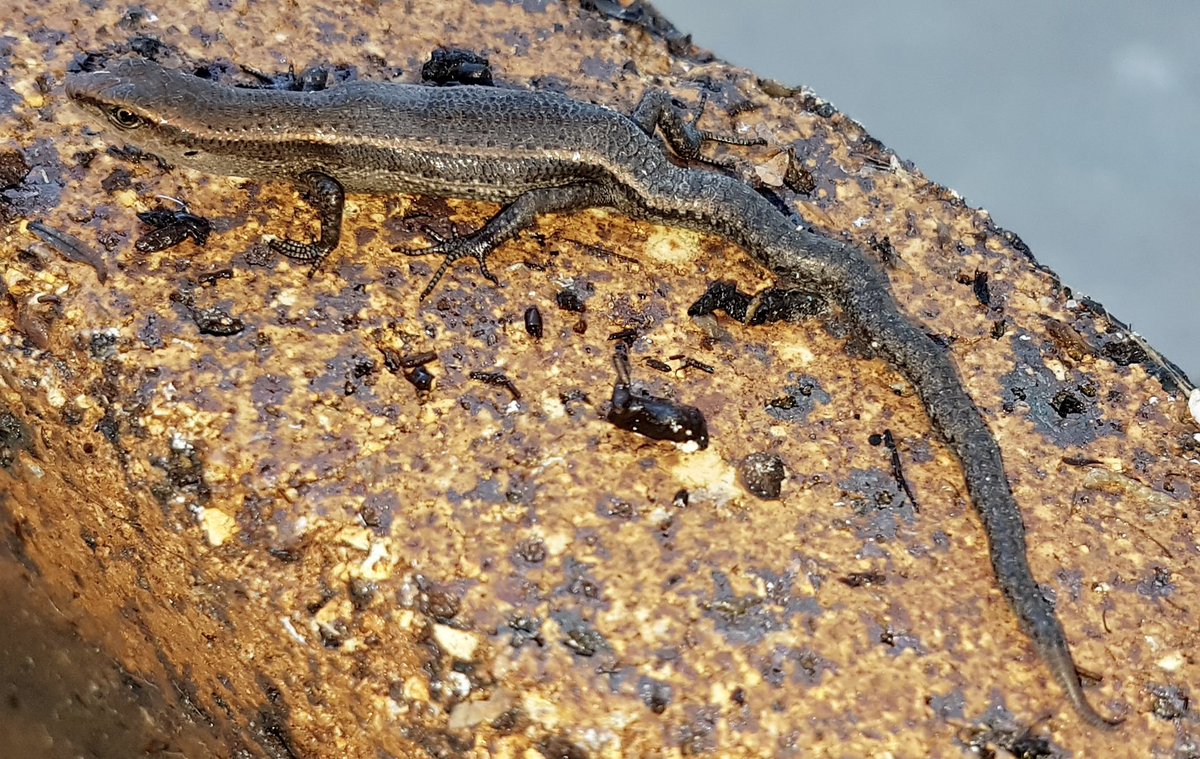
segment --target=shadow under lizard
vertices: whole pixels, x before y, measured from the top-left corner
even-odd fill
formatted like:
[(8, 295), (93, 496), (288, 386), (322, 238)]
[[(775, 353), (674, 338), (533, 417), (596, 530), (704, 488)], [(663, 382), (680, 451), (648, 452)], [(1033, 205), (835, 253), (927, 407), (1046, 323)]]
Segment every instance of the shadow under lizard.
[(1013, 611), (1081, 717), (1093, 726), (1108, 727), (1120, 722), (1102, 717), (1087, 701), (1062, 626), (1033, 577), (1027, 558), (1024, 523), (1006, 477), (999, 449), (975, 404), (965, 391), (948, 353), (899, 310), (884, 274), (858, 248), (798, 228), (747, 184), (722, 174), (676, 166), (654, 133), (659, 128), (676, 155), (695, 159), (702, 141), (713, 137), (697, 130), (663, 92), (649, 92), (632, 116), (556, 94), (476, 86), (438, 87), (356, 81), (318, 92), (235, 89), (136, 58), (115, 63), (107, 70), (68, 76), (67, 95), (101, 123), (112, 126), (129, 141), (176, 164), (210, 173), (299, 183), (318, 211), (322, 227), (316, 243), (272, 239), (271, 246), (285, 255), (318, 264), (339, 244), (344, 193), (412, 193), (496, 202), (507, 205), (477, 232), (410, 253), (443, 255), (445, 260), (421, 296), (427, 295), (452, 261), (471, 256), (491, 281), (485, 257), (542, 214), (609, 206), (633, 217), (719, 236), (738, 244), (786, 284), (820, 292), (837, 304), (850, 327), (912, 382), (934, 426), (960, 461), (971, 500), (984, 525), (996, 579)]

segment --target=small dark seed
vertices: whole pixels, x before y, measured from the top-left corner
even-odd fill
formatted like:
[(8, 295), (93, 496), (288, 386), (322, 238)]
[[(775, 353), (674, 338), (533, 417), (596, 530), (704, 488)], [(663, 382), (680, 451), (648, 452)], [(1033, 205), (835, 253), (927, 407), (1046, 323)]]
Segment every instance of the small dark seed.
[(535, 306), (531, 306), (524, 312), (524, 322), (527, 333), (534, 338), (540, 340), (543, 336), (543, 319), (540, 310)]

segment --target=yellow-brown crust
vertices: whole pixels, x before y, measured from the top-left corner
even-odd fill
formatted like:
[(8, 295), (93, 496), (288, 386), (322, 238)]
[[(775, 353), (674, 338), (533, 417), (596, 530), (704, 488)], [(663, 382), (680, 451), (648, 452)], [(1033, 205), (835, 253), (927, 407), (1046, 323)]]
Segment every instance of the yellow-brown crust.
[[(804, 92), (788, 96), (739, 69), (671, 56), (663, 39), (634, 25), (555, 5), (533, 14), (504, 3), (413, 2), (372, 6), (349, 18), (336, 6), (242, 6), (182, 19), (171, 3), (145, 3), (158, 21), (123, 22), (113, 3), (72, 24), (78, 5), (52, 0), (0, 9), (6, 29), (23, 29), (2, 65), (15, 104), (0, 114), (0, 139), (34, 168), (0, 246), (0, 412), (14, 430), (15, 461), (0, 474), (5, 531), (67, 614), (132, 672), (186, 698), (236, 746), (308, 756), (550, 756), (572, 748), (585, 756), (951, 756), (973, 741), (1001, 745), (1024, 728), (1077, 755), (1171, 756), (1176, 743), (1199, 732), (1194, 713), (1171, 720), (1155, 693), (1199, 681), (1197, 542), (1190, 522), (1200, 471), (1187, 405), (1138, 365), (1121, 366), (1103, 355), (1115, 336), (982, 214), (877, 147), (860, 126)], [(950, 343), (965, 383), (993, 426), (1029, 528), (1031, 564), (1051, 590), (1080, 664), (1104, 676), (1089, 693), (1102, 710), (1129, 716), (1116, 735), (1089, 730), (1072, 715), (995, 589), (980, 528), (962, 493), (962, 480), (900, 376), (819, 322), (748, 328), (722, 320), (715, 340), (685, 316), (686, 306), (718, 277), (758, 290), (769, 280), (734, 246), (597, 212), (550, 219), (494, 256), (495, 289), (467, 267), (456, 268), (426, 304), (416, 300), (429, 266), (388, 250), (406, 239), (400, 217), (416, 211), (474, 226), (495, 209), (478, 204), (353, 196), (344, 244), (319, 277), (262, 254), (260, 237), (302, 224), (293, 191), (76, 155), (91, 146), (57, 86), (76, 52), (121, 48), (139, 34), (165, 43), (165, 61), (230, 59), (263, 71), (330, 60), (379, 78), (398, 65), (410, 82), (433, 47), (450, 44), (488, 53), (498, 78), (630, 109), (647, 85), (625, 63), (691, 99), (700, 80), (718, 84), (717, 103), (752, 102), (735, 122), (779, 147), (793, 146), (817, 187), (793, 205), (811, 224), (864, 245), (887, 238), (903, 265), (891, 271), (899, 303)], [(633, 351), (635, 380), (705, 411), (713, 443), (698, 454), (639, 438), (602, 421), (612, 378), (608, 334), (632, 326), (644, 335)], [(135, 255), (136, 216), (156, 193), (183, 197), (218, 227), (208, 246)], [(777, 453), (789, 469), (781, 501), (758, 501), (737, 483), (737, 466), (753, 452)], [(25, 224), (35, 218), (106, 250), (108, 282), (30, 236)], [(389, 362), (425, 350), (436, 352), (434, 389), (422, 397)], [(870, 438), (890, 429), (921, 512), (914, 513), (891, 476), (891, 455)], [(201, 334), (196, 312), (221, 307), (245, 324), (233, 337)], [(716, 367), (659, 374), (641, 360), (682, 354)], [(558, 309), (554, 294), (569, 285), (587, 295), (584, 314)], [(505, 372), (522, 396), (468, 378), (477, 370)], [(528, 305), (542, 310), (546, 336), (536, 342), (521, 326)], [(749, 148), (736, 153), (749, 177), (772, 153)], [(975, 271), (988, 273), (989, 307), (974, 295)], [(717, 132), (731, 127), (714, 107), (704, 123)], [(987, 732), (1000, 703), (1016, 716)]]

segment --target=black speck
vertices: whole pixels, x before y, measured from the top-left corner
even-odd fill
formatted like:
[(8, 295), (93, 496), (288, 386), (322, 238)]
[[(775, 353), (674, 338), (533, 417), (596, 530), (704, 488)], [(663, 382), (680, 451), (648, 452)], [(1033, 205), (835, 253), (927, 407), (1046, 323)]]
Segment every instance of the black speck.
[(985, 271), (976, 270), (972, 282), (973, 291), (979, 302), (985, 306), (989, 306), (991, 302), (991, 295), (989, 285), (989, 274)]
[(630, 327), (623, 329), (608, 335), (606, 339), (612, 341), (623, 342), (628, 346), (632, 346), (639, 336), (639, 329)]
[(882, 585), (886, 583), (886, 575), (873, 571), (863, 572), (850, 573), (843, 577), (838, 578), (840, 582), (852, 588), (868, 587), (875, 585)]
[(1148, 361), (1149, 357), (1145, 349), (1138, 343), (1132, 339), (1128, 338), (1107, 343), (1100, 350), (1100, 354), (1121, 366), (1127, 366), (1137, 363), (1144, 363)]
[(776, 500), (780, 498), (782, 481), (786, 475), (786, 468), (781, 458), (773, 453), (757, 452), (749, 455), (744, 459), (738, 470), (739, 479), (750, 493), (763, 500)]
[(593, 656), (600, 651), (607, 649), (608, 645), (603, 635), (584, 623), (580, 622), (566, 631), (566, 637), (563, 642), (565, 646), (579, 656), (589, 658)]
[(1024, 735), (1014, 739), (1007, 749), (1018, 759), (1051, 759), (1057, 755), (1049, 740), (1040, 736)]
[(328, 649), (339, 649), (343, 645), (346, 634), (345, 623), (340, 620), (336, 620), (331, 624), (322, 624), (318, 625), (318, 633), (321, 639), (323, 646)]
[(589, 759), (589, 753), (562, 736), (552, 736), (541, 742), (537, 752), (549, 759)]
[(202, 334), (217, 336), (230, 336), (238, 334), (245, 329), (245, 323), (239, 318), (231, 315), (225, 309), (218, 307), (192, 309), (192, 319)]
[(512, 381), (504, 373), (498, 372), (473, 371), (468, 374), (470, 379), (482, 382), (491, 386), (504, 388), (508, 391), (514, 400), (521, 400), (521, 394)]
[(1163, 598), (1171, 596), (1176, 588), (1171, 581), (1171, 574), (1169, 570), (1160, 566), (1153, 566), (1151, 570), (1151, 576), (1137, 583), (1136, 588), (1139, 594), (1152, 598)]
[(423, 64), (421, 71), (422, 82), (438, 85), (472, 85), (491, 86), (493, 82), (489, 61), (487, 57), (463, 49), (439, 48), (433, 51), (429, 60)]
[(1053, 397), (1050, 402), (1052, 408), (1060, 417), (1065, 418), (1071, 415), (1083, 414), (1086, 409), (1086, 404), (1073, 393), (1068, 390), (1062, 390)]
[(539, 340), (542, 338), (544, 333), (543, 320), (540, 310), (535, 306), (530, 306), (524, 313), (524, 323), (526, 331), (533, 338)]
[(127, 31), (131, 31), (136, 29), (150, 20), (153, 14), (147, 9), (141, 6), (133, 6), (126, 10), (120, 19), (116, 23), (117, 28)]
[(111, 172), (108, 176), (101, 180), (101, 186), (106, 192), (111, 194), (116, 191), (126, 189), (132, 185), (132, 174), (126, 169), (122, 167), (118, 167)]
[(204, 477), (204, 461), (200, 452), (190, 444), (172, 445), (168, 456), (151, 458), (150, 464), (164, 471), (165, 481), (154, 488), (154, 494), (163, 505), (169, 503), (179, 496), (185, 494), (191, 499), (205, 504), (211, 497), (211, 490)]
[(21, 183), (32, 168), (20, 150), (2, 150), (0, 154), (0, 190), (6, 190), (15, 188)]
[(19, 451), (27, 449), (31, 446), (32, 440), (28, 427), (14, 414), (6, 410), (0, 413), (0, 468), (9, 469), (15, 461)]
[(367, 608), (378, 593), (378, 585), (374, 582), (361, 578), (354, 578), (349, 582), (348, 589), (350, 599), (355, 609), (360, 610)]
[(421, 393), (426, 393), (431, 390), (435, 376), (423, 365), (419, 365), (407, 371), (402, 375)]
[(202, 247), (206, 243), (212, 228), (211, 222), (206, 219), (184, 211), (160, 208), (149, 211), (137, 213), (139, 218), (146, 225), (152, 227), (150, 231), (136, 240), (134, 245), (136, 250), (142, 253), (151, 253), (161, 251), (179, 244), (190, 238)]
[(734, 282), (718, 281), (710, 284), (704, 294), (689, 306), (688, 315), (693, 317), (707, 315), (720, 310), (738, 322), (750, 325), (759, 325), (782, 321), (797, 322), (825, 312), (827, 308), (827, 301), (822, 297), (804, 290), (771, 288), (752, 296), (740, 292)]
[(98, 332), (93, 334), (89, 343), (89, 355), (96, 360), (103, 360), (111, 358), (116, 355), (116, 348), (118, 341), (118, 335), (114, 333), (105, 331), (106, 332)]
[(1151, 697), (1153, 714), (1161, 719), (1171, 721), (1182, 719), (1189, 713), (1190, 699), (1179, 685), (1163, 685), (1151, 684), (1147, 686), (1147, 691)]
[(159, 60), (167, 51), (166, 46), (161, 42), (153, 37), (145, 36), (136, 36), (129, 41), (130, 50), (138, 54), (138, 55), (151, 60)]
[(433, 586), (426, 581), (418, 578), (418, 584), (421, 588), (422, 592), (419, 599), (418, 606), (421, 611), (439, 622), (446, 623), (453, 619), (459, 612), (461, 608), (461, 603), (458, 597), (448, 590)]
[(547, 555), (547, 550), (543, 541), (539, 538), (530, 538), (520, 542), (517, 546), (515, 552), (518, 558), (528, 564), (538, 564), (544, 561)]
[(637, 689), (640, 699), (656, 714), (662, 714), (673, 699), (673, 690), (670, 684), (656, 680), (652, 678), (643, 676), (638, 683)]
[(563, 289), (558, 292), (555, 297), (558, 307), (563, 310), (582, 314), (585, 310), (585, 305), (579, 293), (574, 289)]
[(520, 648), (530, 641), (541, 647), (545, 645), (545, 641), (541, 633), (542, 620), (537, 618), (524, 615), (516, 615), (509, 618), (505, 626), (511, 635), (510, 644), (513, 648)]

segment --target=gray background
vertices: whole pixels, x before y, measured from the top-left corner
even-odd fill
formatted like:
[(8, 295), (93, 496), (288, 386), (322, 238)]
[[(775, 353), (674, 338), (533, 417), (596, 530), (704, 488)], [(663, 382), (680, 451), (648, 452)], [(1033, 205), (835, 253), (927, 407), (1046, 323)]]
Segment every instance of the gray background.
[(996, 223), (1019, 234), (1036, 256), (1076, 291), (1095, 298), (1196, 379), (1200, 379), (1200, 344), (1195, 300), (1200, 283), (1200, 2), (1052, 2), (1021, 0), (993, 3), (934, 0), (836, 2), (801, 0), (654, 0), (655, 6), (699, 44), (726, 59), (787, 84), (806, 84), (935, 181), (957, 190), (973, 206), (989, 209)]

